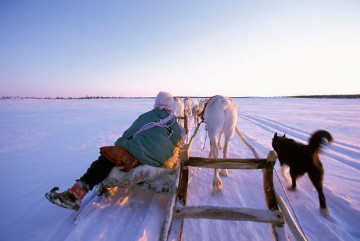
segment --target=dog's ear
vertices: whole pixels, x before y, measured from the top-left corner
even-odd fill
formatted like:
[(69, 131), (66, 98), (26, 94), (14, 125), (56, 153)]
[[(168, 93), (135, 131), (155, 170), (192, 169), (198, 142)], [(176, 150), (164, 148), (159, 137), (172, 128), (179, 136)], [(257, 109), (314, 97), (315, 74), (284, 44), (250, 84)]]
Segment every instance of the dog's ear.
[(275, 133), (274, 136), (275, 139), (277, 137), (277, 133)]
[(285, 135), (284, 133), (283, 138), (286, 138), (286, 134)]

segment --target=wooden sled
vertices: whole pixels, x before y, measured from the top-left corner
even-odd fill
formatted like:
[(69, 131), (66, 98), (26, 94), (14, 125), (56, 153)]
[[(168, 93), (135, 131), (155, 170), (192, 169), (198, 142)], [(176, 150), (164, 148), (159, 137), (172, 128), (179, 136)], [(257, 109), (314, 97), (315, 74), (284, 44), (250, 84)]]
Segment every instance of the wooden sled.
[[(267, 158), (241, 159), (215, 159), (196, 157), (190, 157), (189, 155), (192, 144), (200, 125), (198, 125), (188, 145), (185, 145), (180, 160), (180, 165), (177, 170), (175, 178), (175, 184), (171, 190), (169, 199), (164, 218), (159, 240), (164, 241), (168, 240), (173, 222), (173, 218), (181, 221), (181, 226), (178, 240), (182, 240), (183, 223), (185, 218), (200, 219), (218, 219), (225, 220), (248, 221), (264, 223), (270, 223), (274, 239), (281, 241), (289, 239), (284, 226), (286, 221), (296, 240), (307, 240), (292, 217), (281, 197), (277, 196), (274, 188), (273, 179), (273, 170), (277, 157), (275, 151), (270, 151)], [(228, 208), (212, 206), (187, 206), (186, 201), (188, 185), (189, 166), (205, 168), (230, 169), (263, 169), (263, 186), (266, 202), (268, 209), (257, 209), (241, 207), (242, 208)], [(279, 201), (281, 210), (278, 205)]]
[[(276, 162), (277, 156), (274, 151), (270, 151), (267, 158), (239, 159), (232, 158), (224, 159), (219, 159), (195, 157), (189, 156), (192, 144), (200, 126), (199, 124), (190, 140), (189, 144), (177, 147), (175, 154), (167, 163), (164, 168), (152, 167), (141, 165), (127, 172), (122, 172), (121, 169), (114, 168), (108, 177), (99, 186), (105, 188), (110, 188), (114, 186), (132, 188), (141, 186), (143, 190), (169, 195), (169, 198), (165, 212), (159, 239), (161, 241), (167, 241), (169, 237), (174, 218), (181, 222), (181, 226), (178, 240), (182, 240), (183, 223), (185, 218), (202, 219), (214, 219), (268, 223), (271, 225), (274, 240), (289, 240), (285, 230), (286, 223), (296, 240), (306, 241), (307, 239), (295, 222), (282, 198), (275, 192), (273, 180), (273, 169)], [(205, 168), (228, 169), (263, 169), (263, 186), (266, 202), (268, 209), (256, 209), (243, 207), (237, 208), (228, 208), (212, 206), (186, 206), (186, 201), (188, 185), (189, 166)]]

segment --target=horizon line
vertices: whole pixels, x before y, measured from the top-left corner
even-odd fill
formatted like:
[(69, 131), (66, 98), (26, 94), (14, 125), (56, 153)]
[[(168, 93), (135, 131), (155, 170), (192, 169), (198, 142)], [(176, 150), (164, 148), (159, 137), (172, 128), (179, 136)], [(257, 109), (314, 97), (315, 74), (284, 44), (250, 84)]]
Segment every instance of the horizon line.
[[(39, 97), (29, 96), (25, 97), (21, 96), (4, 96), (0, 97), (0, 99), (53, 99), (57, 100), (62, 99), (70, 99), (68, 100), (75, 99), (142, 99), (155, 98), (155, 96), (132, 96), (128, 97), (122, 96), (91, 96), (85, 95), (87, 96), (77, 97)], [(319, 95), (315, 94), (317, 95), (295, 95), (285, 96), (287, 95), (281, 96), (228, 96), (231, 98), (360, 98), (360, 94), (329, 94)], [(187, 96), (183, 95), (185, 96), (173, 96), (176, 97), (183, 98), (187, 97), (194, 98), (210, 98), (214, 95), (210, 96)]]

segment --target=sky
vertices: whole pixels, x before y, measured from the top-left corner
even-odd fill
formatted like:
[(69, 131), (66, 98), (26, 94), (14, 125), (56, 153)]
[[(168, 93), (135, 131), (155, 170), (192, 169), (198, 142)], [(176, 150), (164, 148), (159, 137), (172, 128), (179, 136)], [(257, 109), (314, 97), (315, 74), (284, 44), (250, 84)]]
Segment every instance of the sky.
[(78, 1), (19, 1), (1, 0), (0, 8), (0, 96), (47, 97), (120, 96), (155, 96), (159, 90), (167, 90), (174, 95), (187, 96), (209, 96), (217, 94), (232, 96), (272, 96), (326, 94), (360, 94), (360, 2), (356, 0), (302, 1), (234, 1), (192, 0)]

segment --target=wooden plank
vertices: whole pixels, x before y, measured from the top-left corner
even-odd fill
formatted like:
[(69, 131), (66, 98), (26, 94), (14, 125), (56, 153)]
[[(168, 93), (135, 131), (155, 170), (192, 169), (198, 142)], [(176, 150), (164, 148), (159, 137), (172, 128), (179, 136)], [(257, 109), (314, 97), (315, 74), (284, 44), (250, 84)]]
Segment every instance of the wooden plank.
[[(273, 182), (273, 169), (274, 168), (270, 167), (269, 168), (265, 168), (263, 174), (263, 184), (265, 195), (267, 205), (270, 210), (278, 210), (278, 207), (275, 195), (275, 190)], [(270, 151), (272, 152), (269, 152), (267, 162), (272, 166), (274, 166), (277, 158), (277, 156), (274, 151)]]
[(307, 239), (306, 237), (300, 228), (295, 221), (291, 213), (288, 209), (283, 199), (277, 193), (276, 195), (277, 201), (282, 212), (284, 216), (286, 222), (290, 230), (294, 236), (297, 241), (307, 241)]
[(193, 166), (206, 168), (227, 169), (259, 169), (268, 168), (268, 167), (272, 168), (272, 163), (267, 162), (267, 159), (245, 159), (229, 158), (225, 159), (217, 158), (219, 159), (211, 158), (193, 157), (189, 157), (189, 161), (183, 163), (187, 166)]
[(184, 166), (184, 162), (181, 162), (180, 171), (180, 177), (178, 191), (178, 197), (180, 201), (183, 205), (186, 205), (187, 190), (188, 186), (188, 181), (189, 171), (187, 166)]
[(190, 150), (189, 149), (189, 145), (187, 144), (185, 144), (180, 155), (180, 161), (184, 162), (189, 160), (189, 154)]
[(180, 201), (181, 201), (183, 205), (186, 205), (187, 190), (189, 170), (187, 165), (184, 164), (188, 162), (188, 161), (190, 157), (189, 156), (192, 145), (195, 137), (200, 126), (200, 123), (199, 123), (192, 136), (188, 144), (185, 145), (183, 151), (180, 156), (181, 164), (181, 174), (179, 184), (178, 197)]
[(170, 233), (173, 217), (175, 206), (176, 201), (178, 184), (180, 176), (180, 166), (176, 172), (175, 185), (173, 188), (170, 193), (170, 197), (168, 201), (164, 216), (163, 222), (160, 234), (159, 241), (167, 241)]
[(223, 220), (246, 221), (250, 221), (266, 223), (284, 224), (284, 220), (282, 216), (281, 212), (277, 211), (266, 210), (246, 208), (227, 208), (223, 207), (203, 206), (188, 206), (184, 207), (177, 207), (174, 213), (174, 218), (181, 219), (185, 218), (202, 219), (218, 219)]
[[(270, 210), (275, 211), (279, 211), (275, 194), (275, 190), (273, 180), (273, 167), (275, 164), (277, 157), (276, 153), (274, 151), (270, 151), (267, 158), (267, 161), (272, 167), (265, 168), (263, 171), (263, 186), (265, 194), (266, 202), (267, 205)], [(285, 230), (284, 225), (285, 224), (279, 224), (271, 223), (273, 235), (275, 240), (279, 241), (288, 240), (288, 237)]]

